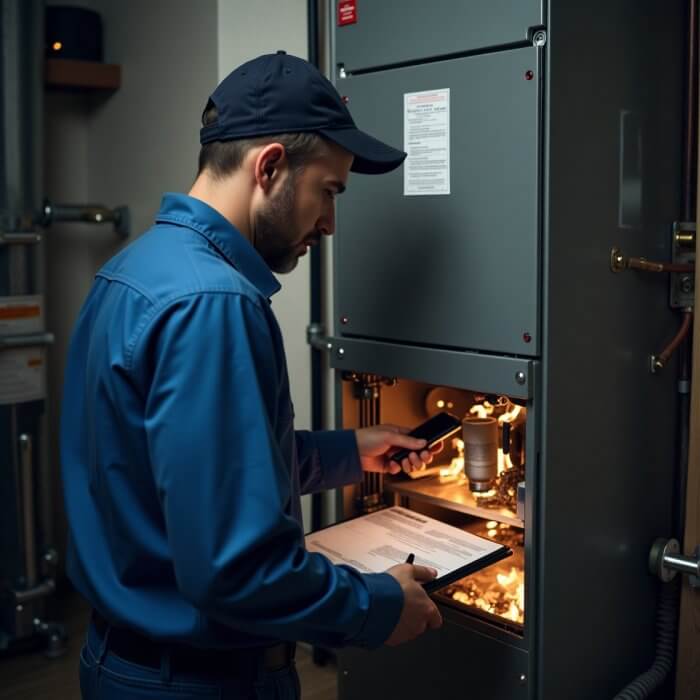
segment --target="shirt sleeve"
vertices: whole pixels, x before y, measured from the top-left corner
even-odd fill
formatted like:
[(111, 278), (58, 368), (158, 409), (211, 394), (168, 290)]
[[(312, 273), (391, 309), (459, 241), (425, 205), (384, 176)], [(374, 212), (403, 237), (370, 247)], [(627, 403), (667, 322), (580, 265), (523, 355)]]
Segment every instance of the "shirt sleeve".
[(302, 493), (311, 493), (336, 488), (360, 481), (362, 477), (362, 469), (354, 430), (335, 430), (331, 431), (296, 431), (297, 452), (300, 469), (300, 484)]
[[(255, 635), (335, 646), (351, 645), (372, 648), (382, 644), (396, 625), (403, 605), (403, 594), (397, 581), (388, 574), (362, 574), (349, 567), (333, 565), (325, 556), (305, 551), (302, 531), (295, 519), (285, 513), (291, 494), (290, 474), (270, 424), (277, 405), (279, 359), (275, 349), (266, 313), (253, 301), (237, 293), (201, 293), (177, 300), (153, 319), (144, 335), (144, 356), (152, 378), (146, 399), (146, 430), (151, 464), (159, 494), (177, 583), (182, 595), (204, 614), (230, 626)], [(319, 454), (325, 451), (323, 436), (317, 444)]]

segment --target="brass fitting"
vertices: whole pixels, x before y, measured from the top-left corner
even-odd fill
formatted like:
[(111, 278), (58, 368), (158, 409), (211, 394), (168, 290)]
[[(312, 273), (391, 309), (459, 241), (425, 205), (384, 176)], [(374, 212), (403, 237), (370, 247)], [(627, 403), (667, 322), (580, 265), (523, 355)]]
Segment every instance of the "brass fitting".
[(679, 247), (693, 249), (695, 248), (695, 238), (696, 234), (695, 231), (687, 230), (679, 230), (674, 233), (674, 240), (675, 244)]
[(612, 247), (610, 254), (610, 265), (611, 271), (615, 273), (623, 271), (627, 268), (627, 260), (619, 247)]

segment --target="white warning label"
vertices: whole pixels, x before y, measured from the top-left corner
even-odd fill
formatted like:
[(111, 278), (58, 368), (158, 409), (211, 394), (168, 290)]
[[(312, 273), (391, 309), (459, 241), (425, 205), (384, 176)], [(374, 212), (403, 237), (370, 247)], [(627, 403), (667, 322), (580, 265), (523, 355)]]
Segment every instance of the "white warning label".
[(404, 195), (450, 195), (450, 88), (404, 94), (404, 150), (408, 153), (404, 166)]
[(0, 296), (0, 335), (15, 335), (42, 332), (44, 325), (43, 297), (39, 294), (30, 296)]
[(31, 401), (45, 398), (46, 393), (45, 384), (45, 350), (41, 348), (19, 348), (15, 349), (5, 349), (0, 352), (0, 405)]

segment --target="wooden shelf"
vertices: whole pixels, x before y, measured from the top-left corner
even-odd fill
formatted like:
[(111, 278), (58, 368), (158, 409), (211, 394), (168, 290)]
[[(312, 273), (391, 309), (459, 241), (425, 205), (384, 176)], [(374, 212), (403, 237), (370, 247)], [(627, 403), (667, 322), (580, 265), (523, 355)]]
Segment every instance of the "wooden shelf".
[(118, 90), (121, 84), (121, 66), (104, 63), (56, 58), (46, 60), (45, 85), (52, 89), (91, 90)]

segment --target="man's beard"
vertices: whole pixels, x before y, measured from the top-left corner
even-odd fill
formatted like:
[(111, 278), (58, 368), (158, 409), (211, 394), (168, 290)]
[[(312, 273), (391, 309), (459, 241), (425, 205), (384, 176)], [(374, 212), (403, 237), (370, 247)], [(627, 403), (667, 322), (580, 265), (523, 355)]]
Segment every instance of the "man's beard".
[(298, 262), (299, 255), (297, 251), (302, 242), (303, 238), (298, 236), (293, 229), (294, 201), (295, 189), (295, 177), (291, 175), (275, 198), (269, 202), (265, 209), (257, 213), (254, 221), (253, 232), (253, 245), (272, 271), (279, 273), (287, 273), (294, 269)]

